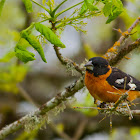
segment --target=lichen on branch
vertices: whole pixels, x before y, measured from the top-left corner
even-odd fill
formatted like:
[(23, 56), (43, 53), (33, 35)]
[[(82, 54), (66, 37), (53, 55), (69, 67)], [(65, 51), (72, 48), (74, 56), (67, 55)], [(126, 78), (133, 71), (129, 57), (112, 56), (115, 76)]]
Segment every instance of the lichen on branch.
[(103, 57), (109, 61), (110, 63), (110, 65), (114, 65), (120, 60), (127, 54), (135, 48), (134, 46), (136, 46), (136, 48), (139, 44), (139, 40), (134, 43), (134, 44), (130, 46), (131, 48), (130, 50), (129, 47), (125, 48), (122, 52), (121, 46), (125, 41), (131, 34), (131, 31), (138, 25), (140, 21), (140, 17), (138, 17), (135, 21), (130, 27), (127, 31), (123, 32), (121, 36), (118, 41), (115, 42), (113, 46), (109, 49), (108, 50), (107, 52)]

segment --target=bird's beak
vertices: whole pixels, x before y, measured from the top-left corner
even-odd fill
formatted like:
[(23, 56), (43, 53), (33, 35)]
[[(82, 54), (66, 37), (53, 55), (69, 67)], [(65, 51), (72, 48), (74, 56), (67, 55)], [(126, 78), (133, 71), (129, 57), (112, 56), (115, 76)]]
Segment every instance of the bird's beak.
[(87, 68), (85, 69), (93, 70), (94, 67), (93, 66), (92, 61), (87, 62), (84, 66)]
[(84, 66), (86, 67), (91, 66), (93, 66), (92, 61), (87, 62)]

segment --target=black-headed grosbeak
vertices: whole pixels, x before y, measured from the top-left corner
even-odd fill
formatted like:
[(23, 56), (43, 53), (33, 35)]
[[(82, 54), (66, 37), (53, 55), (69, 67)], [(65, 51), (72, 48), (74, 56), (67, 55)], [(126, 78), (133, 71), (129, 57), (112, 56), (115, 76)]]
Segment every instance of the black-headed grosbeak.
[(139, 81), (132, 76), (123, 72), (120, 70), (114, 67), (111, 67), (106, 59), (105, 59), (101, 57), (96, 57), (89, 59), (89, 62), (85, 64), (86, 69), (85, 80), (85, 84), (88, 89), (90, 93), (95, 99), (105, 102), (116, 102), (123, 93), (128, 92), (128, 96), (127, 100), (130, 101), (132, 101), (139, 97), (140, 97), (140, 81)]

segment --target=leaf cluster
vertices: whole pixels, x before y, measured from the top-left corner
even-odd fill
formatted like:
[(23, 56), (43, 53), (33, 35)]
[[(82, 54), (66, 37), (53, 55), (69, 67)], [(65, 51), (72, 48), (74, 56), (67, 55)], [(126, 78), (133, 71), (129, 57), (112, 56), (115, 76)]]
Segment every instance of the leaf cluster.
[(109, 23), (118, 17), (123, 11), (123, 5), (121, 0), (105, 0), (104, 3), (105, 4), (103, 10), (104, 15), (109, 18), (108, 19), (106, 22), (107, 23)]
[[(45, 55), (41, 44), (37, 36), (35, 36), (31, 33), (34, 28), (37, 31), (41, 34), (40, 37), (42, 37), (52, 44), (57, 47), (64, 48), (66, 47), (61, 41), (56, 34), (56, 30), (58, 30), (58, 29), (63, 31), (67, 24), (68, 25), (72, 26), (78, 31), (86, 32), (81, 27), (87, 24), (83, 22), (83, 19), (88, 18), (89, 18), (100, 15), (103, 13), (108, 19), (106, 23), (109, 23), (114, 20), (117, 16), (121, 14), (123, 10), (123, 5), (121, 1), (122, 0), (86, 0), (82, 1), (63, 10), (57, 13), (57, 10), (68, 0), (64, 0), (59, 4), (56, 7), (56, 4), (54, 0), (48, 0), (48, 2), (47, 2), (43, 0), (41, 4), (33, 0), (22, 0), (25, 5), (27, 12), (33, 12), (32, 3), (34, 3), (44, 10), (46, 11), (45, 12), (40, 14), (43, 20), (32, 24), (26, 29), (21, 32), (21, 38), (24, 38), (39, 54), (44, 62), (46, 62)], [(33, 53), (29, 52), (19, 40), (15, 48), (15, 53), (18, 58), (22, 61), (26, 63), (29, 61), (31, 61), (35, 60), (34, 56), (35, 56)], [(74, 8), (80, 5), (80, 8), (75, 9), (73, 13), (68, 17), (65, 17), (61, 19), (58, 19), (58, 17), (69, 10)], [(49, 21), (50, 24), (51, 22), (52, 28), (50, 28), (47, 26), (40, 23), (45, 21)], [(101, 2), (105, 6), (101, 8), (99, 8), (99, 6)]]
[[(35, 60), (35, 55), (27, 50), (27, 48), (25, 44), (27, 44), (27, 43), (36, 50), (44, 62), (47, 62), (45, 56), (42, 44), (39, 40), (37, 36), (32, 33), (33, 29), (40, 33), (39, 37), (43, 38), (42, 40), (46, 39), (46, 40), (52, 44), (57, 47), (64, 48), (66, 47), (61, 41), (56, 33), (57, 30), (63, 31), (66, 26), (69, 25), (73, 27), (78, 31), (87, 32), (81, 28), (87, 24), (83, 21), (83, 19), (101, 15), (102, 14), (104, 14), (109, 19), (105, 23), (109, 23), (114, 20), (117, 16), (121, 14), (123, 10), (123, 5), (121, 1), (122, 0), (84, 0), (65, 9), (59, 12), (57, 12), (60, 7), (66, 2), (69, 0), (63, 0), (58, 6), (54, 0), (47, 0), (49, 1), (42, 0), (42, 4), (41, 4), (34, 0), (22, 0), (25, 6), (28, 13), (30, 13), (34, 11), (33, 7), (33, 3), (40, 7), (40, 8), (44, 10), (44, 12), (40, 13), (40, 17), (44, 20), (37, 22), (32, 23), (27, 29), (23, 30), (20, 34), (20, 38), (18, 42), (15, 47), (15, 54), (19, 59), (25, 63)], [(64, 13), (79, 6), (79, 8), (75, 9), (69, 17), (59, 18), (61, 19), (57, 18)], [(48, 23), (51, 23), (51, 29), (50, 27), (43, 24), (41, 23), (45, 21), (48, 21)], [(1, 11), (5, 2), (5, 0), (1, 0), (1, 4), (0, 11)], [(24, 38), (24, 41), (20, 41), (23, 40)]]

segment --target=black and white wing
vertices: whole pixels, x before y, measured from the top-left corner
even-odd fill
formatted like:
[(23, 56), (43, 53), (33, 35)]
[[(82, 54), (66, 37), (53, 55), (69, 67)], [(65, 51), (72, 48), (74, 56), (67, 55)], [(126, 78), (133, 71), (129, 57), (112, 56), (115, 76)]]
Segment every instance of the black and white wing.
[[(126, 91), (127, 90), (131, 89), (132, 90), (140, 91), (140, 81), (139, 81), (132, 76), (123, 72), (120, 70), (116, 68), (112, 67), (112, 71), (111, 75), (107, 78), (108, 83), (113, 86), (119, 89), (124, 89), (124, 85), (125, 87)], [(126, 83), (126, 87), (125, 85)]]

